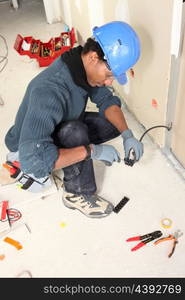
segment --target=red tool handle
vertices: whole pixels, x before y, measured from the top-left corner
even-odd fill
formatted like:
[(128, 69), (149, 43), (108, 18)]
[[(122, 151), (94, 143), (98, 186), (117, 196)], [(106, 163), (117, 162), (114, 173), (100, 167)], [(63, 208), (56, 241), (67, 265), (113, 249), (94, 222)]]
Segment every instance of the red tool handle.
[(136, 246), (131, 249), (131, 251), (135, 251), (142, 247), (142, 246), (147, 245), (145, 243), (141, 242), (140, 243), (136, 245)]
[(9, 203), (7, 202), (9, 201), (2, 201), (2, 205), (1, 216), (1, 221), (4, 221), (6, 218), (7, 211)]
[(128, 242), (131, 241), (135, 241), (140, 240), (140, 236), (135, 236), (137, 237), (132, 237), (127, 239), (126, 241)]
[(15, 167), (20, 168), (20, 162), (18, 161), (13, 161), (14, 166), (17, 166)]
[(16, 167), (11, 167), (10, 170), (11, 175), (13, 175), (17, 172), (17, 168), (20, 168), (20, 162), (16, 161), (13, 161), (13, 166), (14, 166)]

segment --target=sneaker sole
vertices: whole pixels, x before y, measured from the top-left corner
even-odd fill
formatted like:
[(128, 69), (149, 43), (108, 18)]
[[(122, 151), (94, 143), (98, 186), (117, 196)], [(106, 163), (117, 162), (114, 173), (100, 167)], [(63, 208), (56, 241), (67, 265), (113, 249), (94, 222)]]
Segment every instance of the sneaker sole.
[(97, 215), (88, 215), (81, 211), (80, 209), (70, 206), (70, 204), (65, 201), (66, 200), (62, 198), (63, 202), (66, 207), (71, 209), (74, 210), (76, 209), (86, 216), (90, 218), (102, 218), (108, 216), (112, 213), (112, 211), (108, 214), (96, 216)]

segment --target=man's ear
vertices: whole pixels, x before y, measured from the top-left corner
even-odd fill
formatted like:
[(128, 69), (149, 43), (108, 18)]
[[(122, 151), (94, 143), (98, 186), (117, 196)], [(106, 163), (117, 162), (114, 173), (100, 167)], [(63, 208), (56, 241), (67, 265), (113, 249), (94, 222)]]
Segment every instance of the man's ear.
[(94, 51), (90, 51), (89, 54), (89, 62), (94, 64), (95, 63), (96, 64), (97, 63), (99, 59), (97, 53)]

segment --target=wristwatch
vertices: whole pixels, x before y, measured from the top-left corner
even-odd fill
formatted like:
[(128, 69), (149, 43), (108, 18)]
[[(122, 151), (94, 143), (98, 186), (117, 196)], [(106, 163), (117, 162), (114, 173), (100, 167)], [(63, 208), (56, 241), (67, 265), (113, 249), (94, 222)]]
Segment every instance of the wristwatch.
[(88, 145), (84, 145), (85, 149), (86, 147), (87, 155), (85, 159), (86, 161), (90, 159), (91, 159), (91, 147)]

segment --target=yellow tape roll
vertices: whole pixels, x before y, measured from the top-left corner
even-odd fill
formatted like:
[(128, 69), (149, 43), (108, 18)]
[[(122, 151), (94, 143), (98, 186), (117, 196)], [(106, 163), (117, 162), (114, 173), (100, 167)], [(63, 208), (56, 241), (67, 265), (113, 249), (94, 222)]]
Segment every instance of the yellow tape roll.
[(161, 220), (161, 226), (166, 229), (166, 228), (170, 228), (172, 224), (172, 220), (168, 218), (165, 218)]

